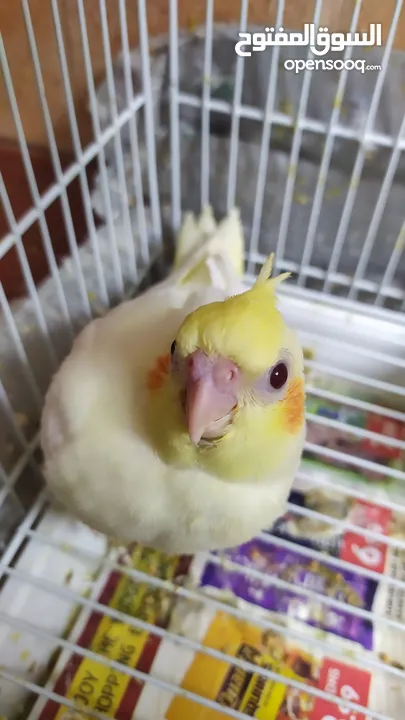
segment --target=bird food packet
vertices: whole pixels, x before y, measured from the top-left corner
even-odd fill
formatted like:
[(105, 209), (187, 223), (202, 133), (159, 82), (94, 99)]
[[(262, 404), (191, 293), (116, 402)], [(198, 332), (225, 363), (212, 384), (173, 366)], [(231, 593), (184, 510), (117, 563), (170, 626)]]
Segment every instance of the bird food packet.
[[(359, 487), (374, 498), (378, 495), (380, 500), (388, 499), (405, 502), (405, 486), (403, 482), (384, 473), (384, 469), (405, 470), (405, 451), (395, 444), (387, 445), (369, 437), (358, 436), (355, 432), (356, 428), (399, 441), (405, 441), (405, 423), (396, 417), (396, 412), (386, 416), (347, 405), (340, 404), (316, 397), (309, 394), (306, 401), (308, 417), (306, 441), (310, 445), (305, 449), (302, 462), (302, 470), (309, 482), (313, 479), (328, 479), (332, 478), (349, 487)], [(378, 468), (360, 467), (357, 460), (364, 460), (383, 467), (383, 471), (379, 473)], [(336, 421), (347, 426), (348, 430), (327, 425), (328, 421)], [(326, 419), (326, 424), (316, 422), (317, 417)], [(350, 433), (350, 426), (354, 431)]]
[[(130, 720), (142, 688), (142, 683), (106, 663), (102, 664), (92, 657), (87, 657), (63, 650), (45, 688), (78, 704), (79, 711), (52, 700), (39, 699), (27, 720), (77, 720), (88, 717), (86, 711), (93, 710), (117, 720)], [(116, 662), (145, 673), (149, 671), (161, 639), (116, 617), (103, 614), (102, 608), (92, 611), (85, 611), (81, 614), (69, 639), (74, 644), (101, 656), (106, 660)], [(151, 624), (163, 627), (167, 624), (174, 601), (174, 594), (147, 584), (117, 571), (106, 573), (101, 580), (98, 591), (93, 600), (111, 610), (120, 612)], [(184, 559), (165, 555), (138, 545), (134, 549), (131, 556), (132, 567), (142, 572), (168, 580), (173, 580), (188, 569)]]
[(293, 491), (289, 495), (288, 511), (274, 523), (271, 529), (271, 535), (314, 551), (323, 553), (361, 568), (365, 572), (381, 574), (389, 572), (390, 543), (405, 540), (405, 514), (399, 509), (395, 509), (345, 494), (336, 489), (332, 491), (328, 488), (317, 489)]
[(326, 633), (321, 648), (313, 628), (297, 629), (287, 624), (285, 617), (279, 614), (271, 614), (271, 628), (253, 619), (240, 619), (226, 609), (222, 611), (211, 605), (181, 600), (174, 609), (169, 629), (181, 637), (181, 644), (176, 644), (168, 637), (160, 646), (150, 670), (150, 677), (159, 681), (160, 686), (150, 683), (144, 685), (132, 720), (226, 720), (232, 711), (263, 720), (340, 720), (344, 717), (353, 720), (368, 720), (366, 713), (343, 705), (346, 700), (387, 715), (395, 720), (402, 720), (405, 689), (383, 672), (373, 672), (366, 664), (355, 659), (355, 647), (350, 641), (333, 637)]
[[(403, 520), (387, 508), (353, 498), (338, 499), (330, 494), (313, 491), (306, 496), (295, 491), (290, 498), (289, 512), (274, 525), (272, 531), (237, 548), (219, 554), (197, 555), (191, 565), (189, 577), (194, 588), (260, 616), (270, 613), (280, 613), (304, 631), (304, 626), (351, 642), (359, 653), (371, 653), (385, 663), (405, 669), (405, 552), (396, 540), (403, 538)], [(301, 503), (317, 511), (317, 516), (305, 517), (294, 513), (294, 505), (298, 510)], [(332, 526), (321, 518), (327, 514), (340, 520)], [(374, 534), (381, 535), (381, 540), (375, 538)]]
[[(386, 661), (404, 668), (405, 664), (405, 586), (400, 585), (405, 582), (405, 551), (402, 546), (405, 536), (405, 514), (401, 511), (327, 489), (291, 492), (288, 512), (273, 525), (269, 539), (296, 549), (314, 562), (325, 563), (343, 578), (348, 571), (358, 573), (358, 577), (374, 588), (373, 599), (369, 609), (376, 615), (383, 616), (388, 622), (383, 624), (376, 619), (368, 637), (372, 638), (371, 649)], [(311, 514), (305, 515), (307, 509)]]
[[(301, 551), (299, 546), (285, 548), (273, 543), (270, 534), (267, 539), (257, 538), (235, 549), (218, 554), (212, 554), (209, 558), (197, 555), (190, 569), (190, 578), (194, 586), (212, 595), (237, 605), (255, 614), (275, 613), (348, 640), (367, 650), (372, 650), (374, 646), (373, 626), (368, 618), (350, 613), (350, 607), (371, 612), (374, 604), (378, 583), (356, 572), (338, 569), (326, 560), (315, 559)], [(332, 604), (322, 602), (323, 597)]]

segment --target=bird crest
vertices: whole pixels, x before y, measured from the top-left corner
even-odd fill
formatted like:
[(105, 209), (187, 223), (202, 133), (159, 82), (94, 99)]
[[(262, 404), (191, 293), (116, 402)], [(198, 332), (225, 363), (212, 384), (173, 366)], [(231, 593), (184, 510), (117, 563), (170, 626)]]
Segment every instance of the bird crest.
[(263, 287), (270, 289), (274, 294), (280, 283), (287, 279), (291, 276), (290, 272), (281, 273), (281, 274), (273, 278), (271, 276), (273, 268), (274, 260), (274, 253), (271, 253), (267, 260), (265, 261), (255, 282), (254, 285), (255, 288)]

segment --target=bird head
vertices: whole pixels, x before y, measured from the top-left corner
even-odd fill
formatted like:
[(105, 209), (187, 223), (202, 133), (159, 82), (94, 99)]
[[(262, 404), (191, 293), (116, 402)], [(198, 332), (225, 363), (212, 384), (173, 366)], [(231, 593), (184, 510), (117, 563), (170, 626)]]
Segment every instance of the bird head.
[(289, 274), (283, 274), (271, 279), (273, 255), (264, 265), (253, 287), (244, 293), (199, 307), (185, 318), (172, 343), (169, 376), (172, 400), (177, 406), (171, 417), (168, 442), (173, 456), (187, 464), (193, 461), (228, 480), (269, 473), (304, 429), (304, 390), (303, 353), (295, 335), (286, 325), (277, 307), (276, 288)]

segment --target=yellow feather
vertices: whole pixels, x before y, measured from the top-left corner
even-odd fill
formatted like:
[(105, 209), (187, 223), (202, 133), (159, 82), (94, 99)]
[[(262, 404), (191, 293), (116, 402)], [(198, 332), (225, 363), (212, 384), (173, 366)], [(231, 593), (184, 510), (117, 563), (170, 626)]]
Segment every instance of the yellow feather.
[(286, 425), (286, 402), (281, 401), (275, 404), (265, 405), (250, 404), (248, 397), (241, 405), (228, 432), (211, 446), (205, 447), (196, 447), (190, 440), (178, 400), (176, 388), (169, 381), (151, 400), (150, 431), (159, 454), (169, 464), (182, 468), (199, 466), (225, 480), (235, 482), (244, 480), (248, 477), (252, 480), (264, 478), (275, 468), (288, 461), (301, 438), (304, 427), (304, 392), (302, 386), (302, 396), (299, 409), (302, 414), (302, 424), (292, 432)]
[(269, 280), (273, 262), (272, 254), (264, 265), (253, 287), (245, 293), (231, 297), (224, 301), (209, 304), (201, 307), (187, 317), (180, 328), (177, 338), (177, 344), (180, 352), (185, 356), (200, 348), (210, 355), (221, 355), (231, 359), (251, 375), (259, 375), (272, 365), (281, 347), (284, 329), (284, 322), (276, 306), (276, 288), (290, 273), (285, 273)]
[(286, 272), (279, 275), (274, 278), (271, 278), (273, 268), (274, 258), (274, 253), (271, 253), (268, 258), (263, 265), (257, 278), (255, 282), (254, 287), (262, 286), (265, 285), (275, 291), (276, 287), (282, 282), (287, 279), (291, 276), (291, 272)]
[(225, 435), (207, 447), (194, 445), (190, 440), (179, 399), (179, 389), (171, 376), (157, 391), (151, 394), (149, 409), (150, 413), (149, 427), (153, 442), (160, 456), (169, 464), (184, 468), (198, 466), (226, 481), (261, 480), (277, 469), (282, 473), (284, 464), (288, 465), (302, 443), (304, 430), (304, 384), (302, 352), (298, 341), (286, 325), (277, 308), (276, 287), (290, 275), (286, 273), (271, 279), (273, 260), (272, 254), (265, 263), (253, 287), (244, 293), (198, 308), (185, 319), (176, 337), (177, 351), (185, 357), (198, 348), (210, 355), (221, 355), (235, 361), (247, 376), (260, 376), (270, 368), (284, 347), (293, 358), (291, 378), (284, 398), (274, 403), (260, 403), (246, 390), (240, 400), (232, 422)]
[(256, 286), (260, 285), (267, 281), (271, 276), (273, 267), (274, 257), (274, 253), (271, 253), (270, 255), (263, 265), (259, 274), (256, 280), (255, 285)]

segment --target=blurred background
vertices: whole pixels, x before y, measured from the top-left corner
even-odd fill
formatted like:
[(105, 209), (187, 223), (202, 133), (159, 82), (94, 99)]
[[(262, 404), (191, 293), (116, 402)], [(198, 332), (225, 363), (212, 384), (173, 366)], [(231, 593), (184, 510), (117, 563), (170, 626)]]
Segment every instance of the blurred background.
[[(55, 180), (34, 72), (21, 3), (4, 1), (0, 3), (0, 25), (22, 123), (40, 193)], [(42, 71), (45, 90), (62, 167), (66, 168), (74, 159), (72, 140), (50, 0), (31, 0), (29, 5)], [(93, 139), (92, 124), (88, 106), (88, 97), (77, 4), (68, 0), (60, 0), (58, 4), (78, 125), (82, 147)], [(16, 217), (20, 218), (32, 203), (3, 77), (0, 81), (0, 167)], [(106, 76), (98, 0), (86, 0), (84, 5), (94, 78), (98, 85)], [(353, 11), (353, 0), (324, 0), (320, 24), (334, 31), (347, 31)], [(11, 250), (0, 260), (0, 277), (9, 300), (24, 294), (24, 283), (15, 253)], [(395, 7), (395, 1), (366, 0), (360, 12), (358, 29), (366, 29), (370, 23), (382, 23), (383, 30), (389, 28)], [(34, 224), (23, 236), (35, 282), (40, 281), (47, 271), (38, 225)], [(68, 251), (60, 201), (56, 199), (45, 214), (57, 259)], [(313, 22), (314, 0), (285, 0), (284, 27), (301, 28), (305, 22)], [(205, 22), (206, 5), (204, 0), (179, 0), (178, 6), (179, 26), (192, 31)], [(148, 25), (150, 37), (168, 33), (169, 3), (165, 0), (155, 0), (148, 3)], [(87, 233), (78, 178), (67, 188), (77, 240), (82, 243)], [(249, 4), (249, 25), (270, 25), (276, 22), (277, 0), (252, 0)], [(117, 56), (121, 49), (119, 6), (118, 0), (107, 0), (106, 4), (112, 57)], [(240, 6), (233, 0), (222, 0), (214, 7), (214, 22), (239, 23)], [(130, 48), (136, 47), (138, 39), (137, 3), (129, 1), (126, 5)], [(405, 13), (402, 12), (397, 25), (393, 49), (405, 51)], [(0, 237), (9, 231), (3, 211), (0, 207)], [(94, 161), (85, 168), (91, 180), (95, 169)]]

